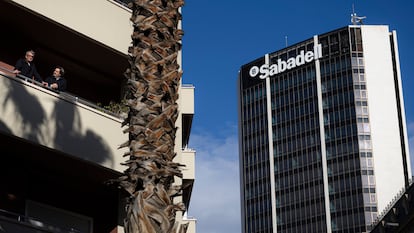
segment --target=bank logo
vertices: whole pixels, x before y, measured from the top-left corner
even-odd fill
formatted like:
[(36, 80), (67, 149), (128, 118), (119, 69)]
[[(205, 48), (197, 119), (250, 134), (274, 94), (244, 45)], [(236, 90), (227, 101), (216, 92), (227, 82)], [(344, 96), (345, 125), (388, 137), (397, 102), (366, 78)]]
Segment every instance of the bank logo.
[(258, 75), (259, 73), (259, 67), (255, 66), (251, 67), (251, 68), (249, 72), (249, 75), (252, 77), (254, 77)]
[(294, 68), (300, 66), (318, 59), (322, 57), (322, 48), (321, 44), (317, 44), (319, 45), (315, 46), (313, 51), (309, 51), (305, 53), (302, 49), (296, 57), (292, 57), (285, 61), (280, 59), (278, 59), (276, 63), (268, 65), (269, 64), (264, 64), (259, 67), (258, 66), (254, 66), (250, 68), (249, 73), (250, 77), (256, 77), (258, 74), (260, 79), (264, 79)]

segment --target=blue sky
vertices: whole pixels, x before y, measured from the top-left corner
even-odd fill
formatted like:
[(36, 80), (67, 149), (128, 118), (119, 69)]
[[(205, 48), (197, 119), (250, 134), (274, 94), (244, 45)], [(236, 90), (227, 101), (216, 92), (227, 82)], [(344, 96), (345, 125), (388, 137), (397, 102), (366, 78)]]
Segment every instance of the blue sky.
[(389, 25), (390, 30), (396, 30), (398, 38), (407, 124), (411, 153), (414, 154), (414, 95), (410, 90), (414, 85), (414, 47), (411, 41), (414, 34), (414, 22), (412, 16), (414, 9), (414, 2), (409, 1), (325, 0), (316, 1), (296, 0), (285, 1), (271, 0), (187, 0), (182, 10), (184, 35), (183, 42), (183, 83), (195, 85), (195, 113), (189, 147), (196, 149), (196, 179), (189, 211), (189, 215), (197, 218), (197, 233), (231, 233), (241, 232), (240, 214), (237, 121), (237, 77), (240, 66), (266, 54), (284, 48), (287, 40), (288, 45), (302, 41), (315, 35), (330, 31), (350, 24), (350, 16), (353, 10), (360, 16), (366, 16), (364, 24), (381, 25)]

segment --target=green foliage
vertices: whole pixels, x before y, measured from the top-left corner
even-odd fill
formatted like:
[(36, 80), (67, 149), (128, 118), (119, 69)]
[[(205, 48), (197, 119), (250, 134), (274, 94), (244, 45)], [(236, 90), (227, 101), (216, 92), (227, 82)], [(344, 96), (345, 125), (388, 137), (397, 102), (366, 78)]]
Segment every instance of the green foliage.
[(108, 112), (114, 115), (120, 116), (120, 117), (124, 118), (128, 115), (129, 109), (125, 99), (124, 99), (120, 102), (110, 101), (108, 105), (103, 106), (101, 103), (97, 103), (98, 107), (100, 107), (103, 111), (104, 112)]

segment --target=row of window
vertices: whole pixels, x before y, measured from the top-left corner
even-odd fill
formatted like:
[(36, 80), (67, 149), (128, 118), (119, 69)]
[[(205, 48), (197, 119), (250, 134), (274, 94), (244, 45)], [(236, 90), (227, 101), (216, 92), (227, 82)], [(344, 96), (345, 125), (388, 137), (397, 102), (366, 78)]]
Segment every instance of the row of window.
[(355, 176), (357, 175), (351, 173), (341, 179), (334, 180), (330, 180), (328, 186), (330, 196), (339, 193), (348, 191), (361, 189), (361, 184), (362, 186), (361, 180), (361, 176)]
[(282, 75), (275, 77), (271, 79), (271, 94), (284, 94), (284, 92), (291, 92), (295, 89), (301, 89), (305, 86), (310, 86), (314, 85), (316, 78), (316, 74), (314, 66), (308, 66), (308, 67), (288, 72), (287, 72)]
[[(320, 145), (320, 138), (317, 132), (315, 131), (316, 132), (311, 132), (296, 136), (296, 137), (285, 138), (282, 140), (274, 141), (274, 153), (276, 157), (278, 157), (283, 156), (288, 154), (299, 153), (305, 149)], [(293, 165), (291, 168), (295, 168)]]
[(326, 227), (326, 220), (325, 222), (324, 216), (318, 216), (316, 217), (310, 218), (303, 222), (296, 223), (295, 225), (292, 224), (288, 226), (286, 225), (278, 226), (278, 228), (277, 232), (280, 233), (294, 233), (298, 232), (303, 233), (325, 233), (327, 232)]
[(351, 64), (351, 60), (348, 53), (347, 55), (339, 56), (329, 59), (321, 59), (320, 62), (320, 70), (322, 78), (323, 80), (325, 76), (336, 76), (339, 74), (345, 74), (350, 70)]
[(244, 137), (243, 150), (246, 151), (250, 151), (254, 150), (254, 149), (268, 144), (268, 140), (267, 133), (263, 133), (263, 134), (252, 135)]
[(305, 116), (303, 117), (294, 121), (291, 121), (278, 124), (273, 126), (273, 140), (277, 143), (283, 140), (286, 141), (293, 137), (303, 137), (307, 135), (312, 135), (316, 134), (316, 130), (319, 125), (318, 122), (319, 120), (317, 116)]
[(301, 170), (297, 170), (295, 173), (291, 172), (287, 173), (280, 173), (275, 176), (275, 183), (277, 190), (284, 190), (284, 192), (289, 189), (295, 191), (303, 189), (308, 186), (310, 187), (315, 184), (315, 189), (318, 189), (316, 183), (322, 184), (322, 169), (320, 164), (315, 164), (312, 166), (310, 166), (305, 169)]
[(332, 216), (336, 217), (337, 216), (342, 216), (348, 214), (346, 213), (355, 212), (359, 212), (364, 203), (363, 200), (363, 195), (360, 194), (362, 193), (353, 193), (349, 195), (339, 195), (338, 197), (334, 197), (334, 195), (330, 195), (330, 209)]
[(272, 111), (272, 125), (276, 125), (284, 123), (288, 123), (292, 121), (305, 120), (310, 120), (307, 118), (315, 117), (315, 114), (319, 113), (318, 112), (318, 107), (317, 102), (312, 101), (306, 102), (305, 102), (299, 105), (294, 106), (290, 106), (290, 108), (276, 109), (278, 110)]
[(360, 163), (360, 159), (357, 157), (350, 157), (352, 158), (342, 159), (332, 159), (328, 161), (328, 176), (333, 177), (338, 176), (349, 173), (350, 172), (359, 170), (361, 166)]
[(243, 91), (243, 105), (247, 105), (251, 103), (256, 102), (257, 100), (265, 98), (266, 94), (266, 91), (265, 84), (261, 83), (260, 84), (253, 86), (244, 90)]
[(243, 122), (243, 134), (244, 138), (257, 136), (266, 134), (267, 136), (267, 124), (266, 120), (262, 117), (254, 119), (253, 119), (246, 121)]
[(272, 110), (274, 110), (279, 111), (285, 109), (293, 107), (291, 106), (302, 105), (306, 105), (308, 101), (309, 102), (316, 102), (316, 98), (317, 94), (316, 90), (316, 86), (317, 85), (313, 84), (312, 85), (308, 85), (302, 86), (299, 88), (292, 89), (292, 90), (281, 93), (273, 94), (272, 97)]
[[(352, 212), (345, 216), (332, 217), (331, 221), (331, 225), (333, 232), (366, 232), (365, 221), (365, 216), (364, 212)], [(353, 230), (358, 230), (356, 231), (351, 231)]]
[[(313, 233), (322, 233), (326, 232), (326, 217), (324, 213), (323, 214), (315, 215), (308, 215), (307, 218), (298, 220), (299, 219), (284, 219), (283, 216), (277, 215), (277, 223), (278, 225), (277, 232), (290, 233), (300, 232)], [(310, 209), (312, 208), (308, 208), (306, 210)]]
[(319, 41), (322, 45), (322, 51), (324, 55), (324, 56), (328, 56), (340, 54), (348, 54), (350, 49), (349, 36), (349, 34), (347, 30), (343, 30), (343, 31), (336, 32), (325, 36), (321, 36), (319, 37)]
[(359, 148), (358, 144), (354, 139), (354, 137), (350, 137), (348, 138), (344, 138), (337, 141), (332, 141), (326, 144), (326, 154), (328, 161), (336, 158), (350, 155), (359, 153)]
[(247, 231), (245, 232), (254, 233), (269, 233), (273, 232), (272, 229), (272, 218), (270, 213), (267, 215), (261, 215), (253, 217), (249, 217), (247, 221), (246, 222), (247, 227), (246, 225)]
[(263, 166), (263, 164), (265, 164), (269, 162), (269, 154), (267, 149), (255, 148), (254, 150), (249, 153), (246, 154), (243, 158), (243, 164), (245, 168), (249, 168), (253, 166)]
[(258, 116), (262, 116), (266, 114), (266, 103), (265, 99), (261, 99), (249, 104), (247, 104), (243, 106), (243, 113), (244, 121), (251, 120)]
[(324, 95), (337, 93), (337, 90), (350, 89), (348, 90), (352, 89), (353, 84), (354, 84), (353, 80), (353, 76), (350, 75), (346, 73), (343, 73), (343, 74), (330, 77), (328, 76), (324, 78), (322, 78), (321, 88)]
[(326, 212), (325, 209), (324, 198), (318, 199), (295, 206), (291, 206), (290, 208), (285, 208), (282, 210), (277, 209), (277, 215), (279, 224), (284, 225), (296, 225), (305, 223), (309, 223), (309, 219), (313, 217), (320, 216), (324, 216)]
[(244, 169), (244, 175), (245, 183), (248, 184), (257, 180), (264, 178), (269, 177), (269, 172), (270, 174), (269, 168), (267, 163), (266, 166), (256, 166), (252, 168), (248, 169)]
[(316, 200), (323, 199), (324, 195), (323, 188), (323, 184), (320, 182), (315, 182), (314, 185), (308, 185), (295, 190), (276, 191), (276, 207), (281, 208), (280, 211), (285, 211), (289, 209), (295, 208), (295, 206), (305, 207)]
[(262, 215), (267, 213), (271, 213), (272, 206), (271, 201), (270, 193), (268, 193), (268, 195), (261, 196), (260, 198), (250, 199), (246, 201), (245, 200), (245, 205), (246, 209), (245, 209), (247, 218), (248, 217)]
[(270, 187), (270, 183), (268, 179), (263, 179), (258, 182), (253, 182), (244, 186), (246, 187), (244, 188), (246, 199), (250, 199), (258, 197), (268, 193), (271, 191)]
[(336, 109), (341, 109), (343, 105), (344, 106), (348, 106), (353, 103), (354, 103), (354, 94), (353, 90), (348, 90), (348, 91), (340, 93), (337, 93), (333, 95), (329, 96), (325, 96), (322, 101), (322, 105), (324, 110), (333, 108)]
[(325, 141), (328, 142), (333, 141), (337, 141), (343, 138), (349, 138), (350, 136), (355, 135), (357, 134), (356, 129), (357, 128), (355, 124), (344, 124), (336, 127), (332, 127), (328, 126), (325, 127)]
[(335, 109), (328, 110), (324, 111), (323, 117), (324, 121), (324, 125), (342, 125), (343, 123), (354, 119), (356, 115), (354, 108), (354, 106), (350, 106), (346, 107)]
[(352, 28), (350, 29), (351, 37), (350, 35), (351, 41), (351, 51), (354, 52), (361, 52), (363, 51), (362, 42), (361, 29), (359, 28)]
[(303, 167), (312, 165), (313, 163), (321, 161), (321, 157), (320, 146), (316, 145), (312, 147), (307, 147), (292, 153), (277, 154), (277, 153), (274, 149), (274, 158), (275, 164), (282, 164), (277, 168), (279, 172), (289, 171), (293, 169), (299, 168), (300, 169)]

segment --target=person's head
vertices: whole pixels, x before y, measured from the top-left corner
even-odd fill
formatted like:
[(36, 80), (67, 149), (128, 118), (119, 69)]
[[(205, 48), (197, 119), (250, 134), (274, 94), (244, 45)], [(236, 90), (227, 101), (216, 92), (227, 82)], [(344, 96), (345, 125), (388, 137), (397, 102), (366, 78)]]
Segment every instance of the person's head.
[(26, 52), (25, 57), (26, 61), (31, 62), (33, 61), (35, 53), (33, 50), (30, 50)]
[(58, 77), (63, 77), (64, 75), (64, 71), (63, 67), (59, 66), (56, 66), (53, 72), (53, 76)]

